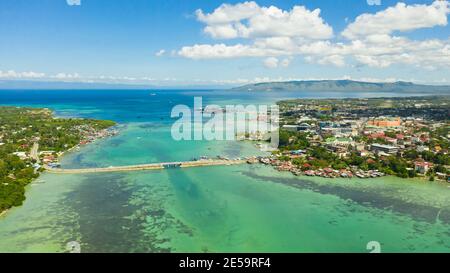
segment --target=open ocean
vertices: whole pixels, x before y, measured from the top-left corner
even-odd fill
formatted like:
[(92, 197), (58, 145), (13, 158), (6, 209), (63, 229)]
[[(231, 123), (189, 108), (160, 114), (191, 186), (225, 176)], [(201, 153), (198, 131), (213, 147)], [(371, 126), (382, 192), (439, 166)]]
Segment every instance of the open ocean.
[[(65, 252), (67, 243), (74, 241), (81, 243), (81, 252), (370, 252), (366, 248), (368, 241), (379, 241), (382, 252), (450, 252), (450, 187), (442, 183), (389, 177), (366, 180), (354, 179), (350, 180), (298, 177), (258, 165), (242, 165), (120, 173), (66, 175), (44, 174), (27, 188), (27, 199), (23, 206), (10, 210), (5, 217), (0, 218), (0, 252)], [(54, 110), (58, 117), (84, 117), (115, 120), (119, 123), (120, 134), (114, 137), (97, 141), (65, 156), (62, 161), (63, 167), (75, 168), (79, 167), (110, 166), (186, 160), (204, 155), (234, 157), (261, 154), (252, 144), (232, 141), (211, 142), (175, 141), (171, 138), (170, 129), (174, 120), (170, 118), (171, 108), (178, 104), (193, 105), (193, 96), (202, 96), (204, 104), (252, 104), (273, 103), (279, 99), (294, 98), (365, 97), (394, 96), (399, 94), (319, 92), (315, 93), (269, 92), (253, 93), (247, 92), (181, 90), (146, 91), (142, 90), (36, 90), (30, 91), (0, 90), (0, 105), (47, 107)]]

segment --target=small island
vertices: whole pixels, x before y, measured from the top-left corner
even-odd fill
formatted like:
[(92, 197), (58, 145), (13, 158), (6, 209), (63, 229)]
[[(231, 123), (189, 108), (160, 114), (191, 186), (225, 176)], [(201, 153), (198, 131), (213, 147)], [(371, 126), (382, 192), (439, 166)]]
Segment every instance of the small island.
[(84, 119), (74, 118), (56, 118), (52, 111), (46, 108), (0, 107), (0, 215), (10, 208), (21, 205), (25, 199), (25, 188), (32, 180), (37, 178), (45, 168), (54, 168), (59, 166), (59, 158), (65, 152), (78, 146), (89, 143), (97, 139), (107, 137), (118, 133), (113, 128), (117, 123), (107, 120)]

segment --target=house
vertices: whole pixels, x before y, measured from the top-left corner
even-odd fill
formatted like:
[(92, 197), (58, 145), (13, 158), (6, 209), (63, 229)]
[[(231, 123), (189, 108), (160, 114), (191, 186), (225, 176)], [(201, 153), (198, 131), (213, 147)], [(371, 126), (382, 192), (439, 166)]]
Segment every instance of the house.
[(28, 148), (30, 146), (27, 144), (21, 144), (20, 147), (24, 149)]
[(397, 139), (395, 138), (386, 137), (385, 140), (390, 143), (395, 145), (396, 143), (397, 145)]
[(21, 159), (25, 159), (27, 158), (27, 154), (24, 152), (14, 152), (13, 154), (17, 156)]
[(40, 150), (39, 155), (51, 155), (55, 153), (55, 151), (41, 151)]
[(353, 136), (358, 134), (357, 129), (351, 126), (353, 125), (349, 122), (339, 122), (341, 123), (325, 121), (327, 122), (319, 122), (320, 133), (323, 135), (332, 135), (338, 137), (346, 137)]
[(56, 158), (52, 155), (48, 155), (44, 156), (42, 161), (45, 163), (47, 163), (54, 162)]
[(363, 143), (356, 143), (354, 147), (356, 151), (364, 151), (366, 149), (366, 145)]
[(416, 149), (417, 151), (418, 152), (429, 151), (429, 148), (425, 146), (421, 145), (419, 147), (418, 145)]
[(401, 125), (401, 120), (398, 116), (397, 118), (378, 118), (369, 120), (367, 123), (368, 126), (383, 127), (397, 127)]
[(415, 171), (421, 174), (426, 174), (431, 167), (432, 169), (433, 164), (428, 162), (422, 161), (417, 161), (414, 163), (414, 167)]
[(59, 168), (60, 167), (60, 163), (50, 162), (52, 163), (48, 163), (48, 167), (53, 168)]
[(375, 133), (368, 134), (368, 138), (371, 139), (377, 139), (379, 138), (384, 139), (386, 137), (384, 132), (373, 132)]
[(295, 150), (290, 152), (292, 156), (293, 155), (302, 155), (306, 153), (306, 151), (302, 150)]
[(352, 143), (352, 139), (350, 138), (339, 138), (331, 137), (326, 139), (326, 145), (327, 149), (335, 153), (339, 158), (343, 158), (347, 156), (349, 154), (348, 152), (348, 148)]
[(438, 179), (443, 180), (447, 180), (447, 174), (438, 172), (436, 172), (436, 177), (437, 175)]
[(361, 151), (357, 151), (357, 155), (358, 155), (362, 157), (364, 157), (369, 156), (369, 152), (366, 150), (359, 150)]

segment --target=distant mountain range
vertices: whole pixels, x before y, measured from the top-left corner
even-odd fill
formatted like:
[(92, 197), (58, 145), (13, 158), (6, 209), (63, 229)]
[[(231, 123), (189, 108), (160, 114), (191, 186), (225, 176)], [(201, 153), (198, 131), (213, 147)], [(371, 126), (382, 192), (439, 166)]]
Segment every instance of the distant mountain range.
[(277, 82), (272, 82), (251, 84), (230, 89), (236, 91), (292, 91), (311, 91), (334, 92), (394, 92), (427, 93), (446, 93), (450, 95), (450, 86), (422, 85), (416, 84), (409, 82), (377, 83), (346, 80), (320, 80), (316, 81), (299, 81)]
[[(408, 82), (381, 83), (365, 82), (346, 80), (313, 80), (309, 81), (296, 81), (258, 83), (227, 89), (233, 91), (271, 91), (275, 92), (279, 91), (306, 92), (310, 91), (317, 92), (405, 92), (409, 93), (444, 94), (450, 95), (450, 86), (436, 85), (421, 85)], [(160, 86), (141, 84), (100, 83), (78, 82), (46, 81), (20, 80), (0, 80), (0, 90), (5, 89), (21, 89), (25, 90), (32, 89), (67, 89), (97, 89), (118, 90), (125, 89), (134, 90), (138, 89), (149, 90), (186, 89), (184, 90), (206, 89), (210, 90), (221, 89), (226, 89), (230, 86), (216, 85), (191, 85), (169, 86)]]

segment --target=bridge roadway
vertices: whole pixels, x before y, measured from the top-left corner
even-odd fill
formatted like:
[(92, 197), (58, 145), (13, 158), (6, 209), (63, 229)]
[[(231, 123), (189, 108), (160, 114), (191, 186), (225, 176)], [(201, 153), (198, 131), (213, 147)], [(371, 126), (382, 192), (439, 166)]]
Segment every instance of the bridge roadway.
[(208, 166), (233, 165), (243, 164), (247, 162), (244, 160), (218, 160), (213, 159), (209, 160), (188, 161), (180, 162), (176, 162), (158, 163), (137, 165), (123, 166), (99, 168), (72, 169), (54, 168), (46, 167), (46, 171), (49, 173), (62, 174), (72, 174), (95, 173), (120, 172), (140, 171), (147, 170), (155, 170), (177, 168), (199, 167)]

